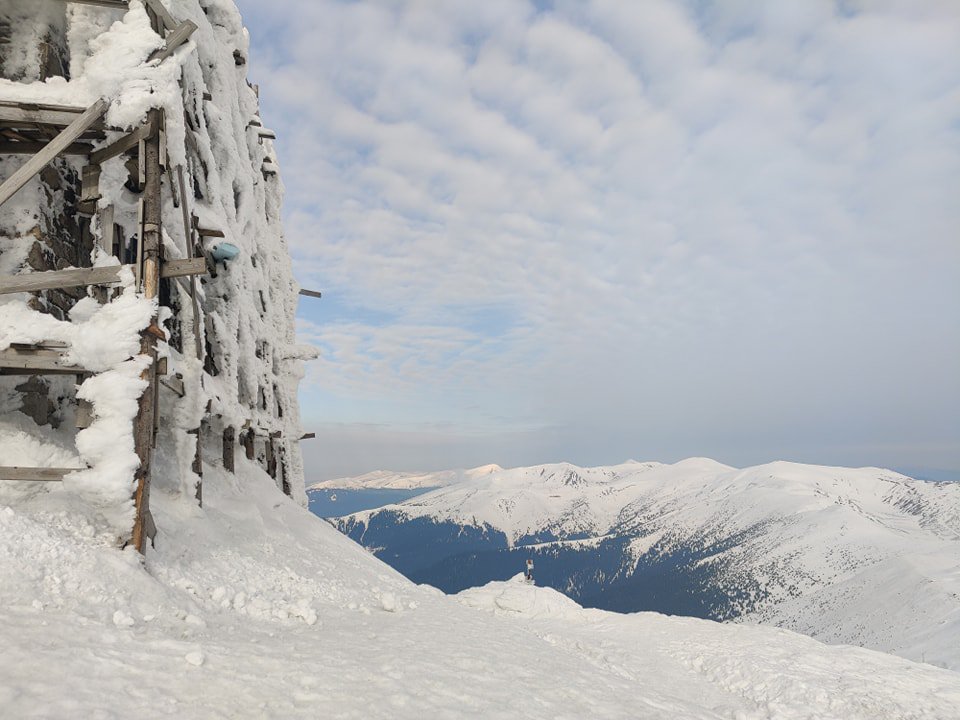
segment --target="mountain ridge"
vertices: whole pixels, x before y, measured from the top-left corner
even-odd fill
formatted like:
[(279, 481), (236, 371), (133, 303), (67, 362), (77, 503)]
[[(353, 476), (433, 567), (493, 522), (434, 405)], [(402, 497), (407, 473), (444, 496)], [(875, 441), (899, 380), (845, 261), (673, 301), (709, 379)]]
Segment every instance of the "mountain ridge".
[[(933, 656), (950, 667), (960, 667), (960, 653), (949, 644), (960, 646), (960, 485), (919, 481), (885, 469), (809, 465), (779, 461), (740, 470), (706, 458), (691, 458), (672, 464), (633, 462), (589, 468), (562, 463), (479, 473), (398, 504), (337, 518), (334, 525), (417, 582), (433, 583), (448, 593), (511, 576), (527, 554), (536, 560), (539, 580), (585, 605), (621, 611), (652, 610), (743, 622), (765, 622), (838, 642), (863, 645), (916, 658)], [(864, 616), (875, 618), (870, 624), (857, 621)]]

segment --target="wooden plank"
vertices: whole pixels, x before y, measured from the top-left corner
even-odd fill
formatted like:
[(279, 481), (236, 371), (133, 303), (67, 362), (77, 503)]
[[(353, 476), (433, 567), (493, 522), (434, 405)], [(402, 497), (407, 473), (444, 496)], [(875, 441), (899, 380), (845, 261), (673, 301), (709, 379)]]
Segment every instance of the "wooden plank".
[[(2, 140), (0, 143), (0, 154), (35, 154), (45, 147), (46, 143), (35, 141), (18, 141)], [(88, 143), (78, 142), (69, 145), (63, 150), (61, 154), (66, 155), (88, 155), (93, 150), (93, 146)]]
[(67, 474), (87, 468), (64, 468), (42, 467), (0, 466), (0, 481), (46, 481), (57, 482), (62, 481)]
[(165, 46), (155, 51), (148, 57), (148, 62), (156, 61), (161, 62), (170, 57), (176, 49), (185, 43), (198, 28), (196, 24), (190, 20), (186, 20), (181, 23), (167, 36)]
[(277, 137), (276, 133), (272, 130), (261, 128), (257, 130), (259, 138), (263, 138), (272, 139), (276, 139)]
[(81, 175), (81, 202), (95, 202), (99, 200), (101, 196), (99, 189), (99, 183), (101, 172), (101, 167), (97, 164), (89, 164), (83, 167)]
[(318, 291), (307, 290), (302, 288), (299, 290), (299, 294), (305, 296), (317, 298), (322, 298), (322, 293)]
[(101, 164), (110, 159), (120, 155), (138, 146), (141, 141), (152, 134), (153, 129), (149, 122), (140, 126), (132, 132), (128, 133), (107, 146), (101, 148), (91, 152), (89, 158), (91, 163)]
[(30, 292), (79, 286), (113, 284), (119, 281), (119, 274), (124, 266), (115, 265), (102, 267), (86, 268), (77, 268), (54, 271), (36, 272), (21, 275), (0, 277), (0, 295), (21, 292)]
[(198, 275), (206, 274), (207, 270), (206, 262), (205, 258), (188, 258), (165, 261), (161, 266), (160, 273), (160, 278), (171, 278)]
[(197, 233), (202, 237), (208, 237), (225, 238), (225, 235), (223, 231), (219, 230), (197, 227)]
[(301, 440), (308, 439), (314, 439), (316, 436), (315, 432), (307, 432), (309, 433), (305, 433), (301, 436)]
[(0, 186), (0, 206), (11, 197), (95, 122), (101, 118), (106, 111), (109, 105), (105, 100), (100, 99), (88, 108), (39, 152), (32, 157)]
[(160, 379), (159, 383), (176, 394), (180, 397), (185, 397), (185, 386), (182, 377), (176, 375), (171, 377), (165, 377)]
[[(86, 109), (82, 107), (24, 103), (12, 101), (0, 101), (0, 122), (17, 125), (51, 125), (61, 127), (68, 126), (84, 113)], [(89, 127), (99, 129), (103, 127), (98, 117)]]
[(69, 3), (97, 6), (113, 9), (124, 10), (129, 9), (127, 0), (60, 0)]
[(66, 362), (64, 358), (66, 351), (58, 349), (26, 349), (15, 347), (10, 347), (0, 352), (0, 369), (6, 374), (82, 374), (86, 372), (83, 368)]
[(164, 27), (168, 31), (174, 31), (177, 27), (177, 22), (162, 3), (160, 0), (145, 0), (146, 6), (153, 11)]

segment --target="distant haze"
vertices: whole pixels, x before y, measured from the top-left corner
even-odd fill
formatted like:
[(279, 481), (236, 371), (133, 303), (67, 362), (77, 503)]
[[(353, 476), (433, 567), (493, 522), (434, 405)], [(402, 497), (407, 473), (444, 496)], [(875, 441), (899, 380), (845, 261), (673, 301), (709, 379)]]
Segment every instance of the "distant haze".
[(309, 366), (301, 397), (304, 424), (318, 439), (304, 442), (308, 482), (384, 468), (421, 471), (495, 463), (511, 466), (566, 460), (582, 465), (706, 456), (740, 467), (780, 459), (827, 464), (884, 466), (944, 478), (960, 467), (960, 4), (949, 0), (755, 2), (446, 0), (442, 2), (239, 1), (253, 41), (251, 68), (260, 87), (264, 123), (278, 132), (277, 150), (286, 188), (286, 233), (300, 283), (325, 295), (300, 300), (300, 335), (323, 354)]

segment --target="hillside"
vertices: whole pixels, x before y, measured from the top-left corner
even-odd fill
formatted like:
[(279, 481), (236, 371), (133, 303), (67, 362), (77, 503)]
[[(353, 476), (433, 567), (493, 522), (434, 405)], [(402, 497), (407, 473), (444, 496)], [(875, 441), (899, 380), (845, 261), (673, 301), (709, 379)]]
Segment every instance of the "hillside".
[(514, 575), (532, 556), (538, 582), (560, 590), (585, 605), (624, 612), (648, 610), (725, 620), (767, 623), (800, 631), (826, 641), (859, 645), (960, 669), (960, 484), (920, 482), (889, 471), (872, 468), (853, 469), (777, 463), (740, 470), (705, 459), (691, 459), (671, 465), (633, 462), (611, 467), (581, 468), (566, 464), (504, 470), (434, 491), (397, 505), (358, 513), (335, 521), (340, 529), (417, 582), (428, 582), (450, 593)]
[(583, 609), (551, 590), (514, 583), (497, 584), (452, 598), (409, 582), (284, 496), (262, 470), (241, 458), (236, 477), (211, 466), (206, 476), (209, 501), (205, 509), (191, 508), (166, 491), (154, 498), (160, 526), (156, 548), (143, 565), (136, 552), (120, 552), (94, 535), (67, 503), (0, 504), (0, 630), (5, 642), (0, 658), (0, 716), (6, 717), (351, 718), (689, 718), (708, 719), (811, 718), (948, 720), (960, 717), (960, 674), (857, 648), (827, 646), (791, 632), (646, 613), (628, 616)]

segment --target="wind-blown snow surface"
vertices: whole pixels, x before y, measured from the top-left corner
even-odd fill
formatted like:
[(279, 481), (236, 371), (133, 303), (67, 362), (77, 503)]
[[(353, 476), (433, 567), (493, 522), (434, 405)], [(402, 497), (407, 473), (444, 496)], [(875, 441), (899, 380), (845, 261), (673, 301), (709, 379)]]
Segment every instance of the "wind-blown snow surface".
[(204, 510), (187, 505), (172, 491), (157, 492), (153, 502), (160, 532), (144, 568), (135, 552), (121, 552), (94, 534), (67, 494), (0, 508), (0, 718), (131, 717), (224, 718), (741, 718), (926, 718), (944, 720), (960, 717), (960, 674), (863, 649), (829, 646), (787, 631), (641, 613), (629, 616), (584, 609), (552, 590), (515, 583), (496, 583), (452, 598), (411, 583), (283, 495), (260, 469), (240, 458), (237, 478), (207, 466)]
[(773, 624), (832, 642), (860, 645), (960, 670), (960, 484), (920, 482), (884, 469), (823, 467), (780, 462), (741, 470), (699, 457), (670, 465), (631, 462), (612, 467), (584, 468), (561, 464), (475, 474), (469, 479), (392, 506), (357, 513), (337, 520), (339, 528), (418, 581), (435, 583), (448, 592), (512, 575), (529, 555), (536, 559), (538, 580), (595, 607), (619, 610), (655, 609), (672, 613)]

